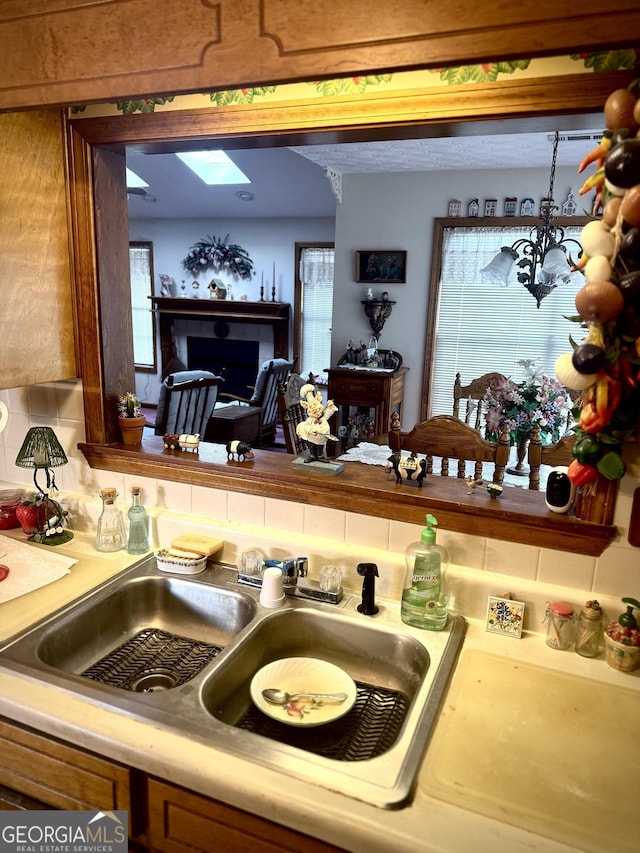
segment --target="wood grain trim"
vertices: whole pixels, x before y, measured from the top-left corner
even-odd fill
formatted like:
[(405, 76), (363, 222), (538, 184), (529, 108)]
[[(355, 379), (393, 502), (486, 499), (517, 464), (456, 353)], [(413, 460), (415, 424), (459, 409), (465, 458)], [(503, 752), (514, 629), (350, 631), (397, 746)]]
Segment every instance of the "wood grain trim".
[(143, 476), (291, 501), (301, 504), (329, 507), (379, 518), (423, 525), (426, 511), (436, 514), (442, 528), (452, 531), (592, 556), (600, 555), (617, 534), (616, 528), (550, 512), (545, 506), (543, 493), (524, 490), (506, 489), (500, 501), (492, 500), (482, 489), (470, 496), (464, 480), (440, 477), (429, 479), (421, 490), (414, 484), (397, 484), (381, 468), (346, 462), (344, 472), (337, 478), (321, 474), (298, 473), (291, 468), (292, 455), (256, 450), (254, 463), (230, 461), (223, 465), (213, 462), (206, 443), (201, 444), (199, 454), (165, 451), (160, 436), (144, 437), (141, 450), (131, 450), (122, 445), (78, 445), (91, 467), (138, 476)]
[[(367, 0), (226, 0), (162, 0), (114, 0), (65, 4), (48, 0), (33, 0), (26, 8), (15, 0), (3, 4), (4, 17), (0, 21), (0, 40), (4, 49), (0, 109), (140, 98), (161, 94), (236, 88), (304, 80), (383, 73), (388, 71), (463, 65), (500, 59), (533, 58), (634, 46), (640, 27), (640, 10), (634, 0), (613, 0), (605, 6), (597, 0), (584, 0), (578, 5), (570, 0), (522, 0), (517, 4), (479, 4), (473, 0), (459, 0), (454, 5), (416, 0), (390, 0), (376, 15)], [(140, 38), (141, 21), (145, 38)]]

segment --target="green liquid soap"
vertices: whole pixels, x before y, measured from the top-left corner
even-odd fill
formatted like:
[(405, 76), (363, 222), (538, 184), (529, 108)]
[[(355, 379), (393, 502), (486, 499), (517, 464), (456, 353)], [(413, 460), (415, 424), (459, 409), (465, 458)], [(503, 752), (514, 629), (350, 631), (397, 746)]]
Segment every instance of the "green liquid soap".
[(445, 586), (446, 572), (448, 564), (448, 551), (435, 543), (437, 519), (430, 515), (426, 515), (427, 526), (422, 532), (420, 542), (412, 543), (406, 550), (407, 572), (401, 602), (401, 619), (407, 624), (418, 628), (437, 631), (445, 628), (447, 621), (447, 611), (448, 597)]
[(148, 518), (146, 510), (141, 501), (139, 487), (131, 487), (132, 503), (128, 511), (129, 529), (127, 548), (127, 552), (134, 555), (146, 553), (149, 549), (148, 530)]

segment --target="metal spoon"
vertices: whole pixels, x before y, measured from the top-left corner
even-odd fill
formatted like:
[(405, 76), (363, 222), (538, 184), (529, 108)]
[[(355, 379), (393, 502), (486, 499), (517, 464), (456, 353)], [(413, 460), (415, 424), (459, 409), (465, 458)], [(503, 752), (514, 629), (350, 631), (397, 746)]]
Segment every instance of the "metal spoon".
[(286, 705), (290, 702), (302, 698), (321, 699), (325, 701), (341, 703), (345, 701), (348, 697), (346, 693), (340, 693), (330, 694), (303, 692), (291, 693), (279, 689), (271, 688), (262, 690), (262, 696), (266, 701), (276, 705)]

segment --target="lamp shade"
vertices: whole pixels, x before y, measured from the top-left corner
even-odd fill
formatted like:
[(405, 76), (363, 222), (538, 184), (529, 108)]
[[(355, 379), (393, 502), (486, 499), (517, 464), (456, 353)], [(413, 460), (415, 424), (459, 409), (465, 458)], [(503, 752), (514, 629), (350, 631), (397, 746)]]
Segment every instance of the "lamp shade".
[(503, 246), (498, 254), (486, 267), (481, 270), (481, 274), (484, 280), (491, 284), (506, 287), (508, 284), (508, 279), (518, 254), (510, 247)]
[(549, 275), (567, 275), (569, 268), (569, 264), (565, 249), (556, 243), (551, 243), (545, 255), (542, 267), (542, 270)]
[(45, 469), (62, 466), (69, 461), (54, 432), (50, 427), (35, 427), (29, 429), (15, 461), (16, 466), (26, 468)]

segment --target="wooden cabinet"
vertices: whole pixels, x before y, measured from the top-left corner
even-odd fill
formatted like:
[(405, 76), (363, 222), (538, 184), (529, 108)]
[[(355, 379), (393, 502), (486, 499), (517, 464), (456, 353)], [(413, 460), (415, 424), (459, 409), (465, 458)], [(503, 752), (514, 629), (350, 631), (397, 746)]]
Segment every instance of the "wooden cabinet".
[[(337, 450), (341, 453), (347, 448), (367, 438), (366, 431), (364, 435), (358, 421), (371, 419), (374, 437), (388, 433), (391, 413), (395, 411), (401, 414), (404, 395), (405, 378), (408, 368), (402, 367), (393, 372), (370, 370), (361, 370), (337, 367), (328, 370), (328, 396), (338, 407), (336, 418), (335, 430), (340, 439)], [(355, 423), (354, 435), (350, 434)]]
[(336, 853), (341, 849), (226, 805), (209, 798), (198, 795), (155, 779), (148, 778), (149, 839), (150, 847), (159, 853), (183, 853), (187, 849), (199, 853), (245, 853), (250, 850), (254, 853), (280, 853), (284, 851), (297, 851), (301, 853)]
[(250, 850), (254, 853), (338, 853), (341, 849), (259, 817), (152, 777), (141, 772), (22, 727), (0, 718), (0, 810), (27, 810), (51, 808), (77, 810), (123, 810), (129, 813), (129, 833), (132, 850), (159, 853), (183, 853), (187, 849), (199, 853), (245, 853)]
[(75, 377), (77, 375), (65, 182), (63, 121), (59, 110), (0, 114), (0, 208), (0, 279), (2, 283), (2, 310), (0, 314), (0, 388), (4, 389)]
[(128, 768), (78, 749), (69, 745), (0, 719), (0, 784), (19, 793), (58, 809), (84, 810), (91, 809), (131, 811), (130, 774)]
[[(0, 109), (63, 103), (82, 104), (95, 100), (116, 101), (149, 96), (154, 93), (207, 91), (215, 80), (216, 88), (227, 89), (293, 80), (366, 75), (394, 69), (474, 64), (491, 58), (518, 59), (542, 55), (553, 56), (635, 44), (640, 26), (640, 12), (636, 0), (583, 0), (571, 14), (570, 25), (562, 26), (571, 5), (526, 1), (499, 5), (462, 0), (455, 4), (431, 3), (425, 15), (425, 0), (397, 0), (372, 7), (370, 0), (350, 0), (347, 14), (335, 14), (344, 4), (323, 0), (219, 0), (207, 4), (197, 0), (95, 2), (32, 0), (28, 3), (10, 3), (0, 20), (0, 42), (3, 46), (3, 84), (0, 90)], [(144, 28), (144, 38), (140, 38), (140, 23)]]

